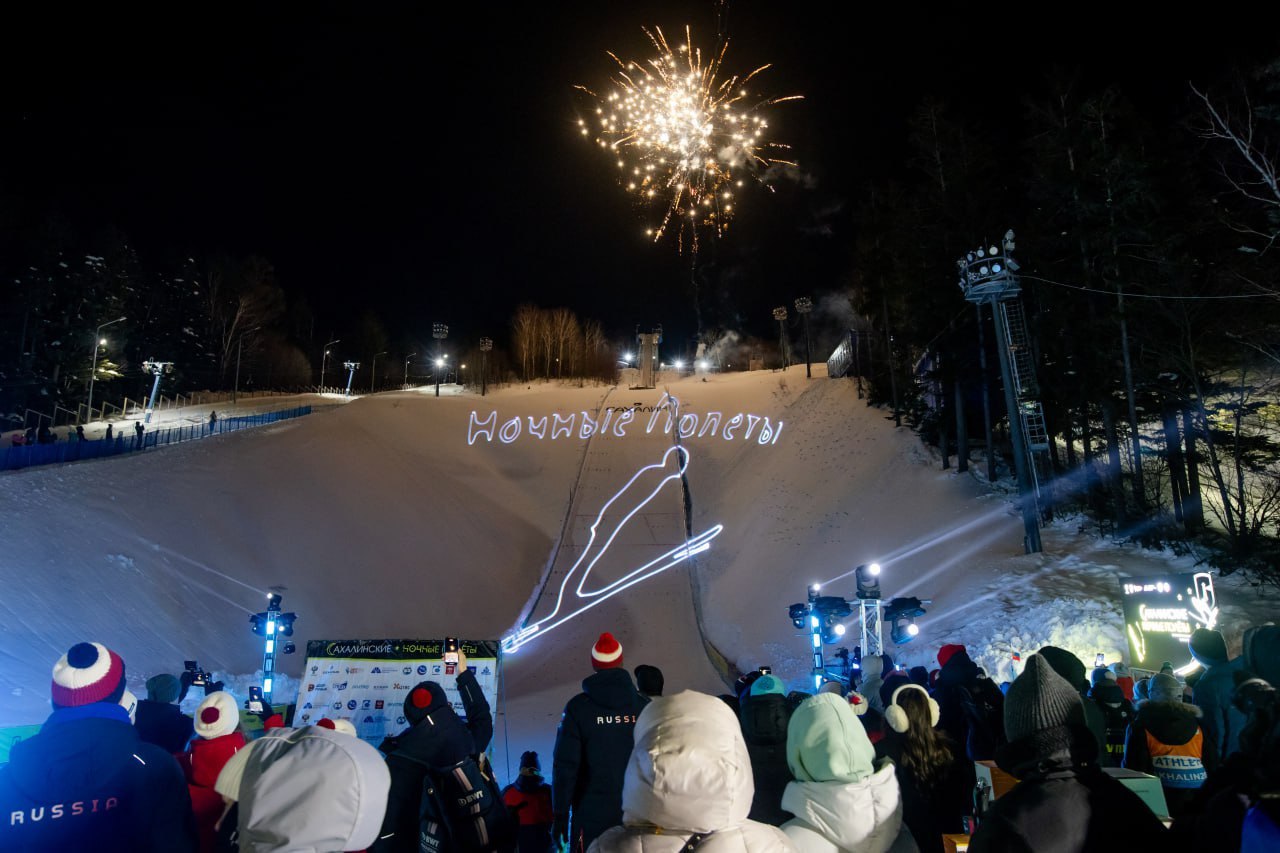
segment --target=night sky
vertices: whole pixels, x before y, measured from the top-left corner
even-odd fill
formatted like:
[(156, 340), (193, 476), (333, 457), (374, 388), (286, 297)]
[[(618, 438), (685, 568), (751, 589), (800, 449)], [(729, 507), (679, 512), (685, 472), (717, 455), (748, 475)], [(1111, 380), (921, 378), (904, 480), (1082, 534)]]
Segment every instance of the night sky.
[[(34, 228), (53, 211), (87, 233), (111, 223), (128, 233), (150, 269), (182, 253), (260, 253), (272, 261), (287, 292), (307, 295), (322, 335), (368, 306), (379, 312), (394, 334), (423, 335), (433, 321), (447, 322), (459, 335), (502, 334), (516, 304), (567, 305), (619, 336), (661, 322), (676, 341), (693, 333), (689, 255), (642, 238), (646, 220), (615, 183), (613, 163), (577, 134), (576, 119), (591, 103), (573, 90), (575, 82), (604, 89), (611, 66), (604, 50), (639, 58), (650, 55), (640, 26), (659, 24), (672, 38), (688, 22), (699, 44), (713, 43), (718, 20), (714, 3), (413, 4), (157, 4), (144, 9), (4, 11), (1, 193), (10, 199), (11, 228)], [(1264, 26), (1240, 33), (1234, 21), (1116, 19), (1113, 8), (1024, 7), (1017, 13), (931, 12), (911, 3), (891, 13), (869, 4), (735, 2), (727, 3), (731, 69), (774, 63), (753, 88), (763, 94), (803, 93), (807, 100), (773, 108), (773, 135), (793, 145), (803, 173), (769, 193), (758, 187), (745, 196), (729, 236), (697, 259), (733, 293), (717, 321), (752, 331), (768, 331), (770, 307), (837, 289), (849, 279), (853, 208), (869, 180), (905, 169), (906, 118), (924, 95), (941, 98), (958, 114), (980, 111), (995, 122), (1008, 110), (1013, 145), (1021, 99), (1043, 88), (1051, 66), (1081, 66), (1090, 85), (1113, 80), (1155, 113), (1179, 103), (1189, 78), (1218, 75), (1227, 64), (1276, 47)]]

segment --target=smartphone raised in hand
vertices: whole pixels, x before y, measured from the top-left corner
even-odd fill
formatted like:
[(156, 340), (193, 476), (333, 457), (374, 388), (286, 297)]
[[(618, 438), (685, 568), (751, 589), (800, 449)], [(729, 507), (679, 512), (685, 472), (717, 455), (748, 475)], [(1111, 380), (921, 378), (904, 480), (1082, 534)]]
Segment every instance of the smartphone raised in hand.
[(1104, 653), (1097, 653), (1094, 666), (1097, 667), (1102, 667), (1106, 666)]
[(261, 688), (257, 686), (249, 686), (249, 697), (245, 703), (246, 710), (254, 714), (261, 714), (265, 706), (263, 699)]
[(459, 646), (457, 638), (451, 637), (446, 637), (444, 643), (443, 661), (446, 664), (458, 665), (459, 661)]

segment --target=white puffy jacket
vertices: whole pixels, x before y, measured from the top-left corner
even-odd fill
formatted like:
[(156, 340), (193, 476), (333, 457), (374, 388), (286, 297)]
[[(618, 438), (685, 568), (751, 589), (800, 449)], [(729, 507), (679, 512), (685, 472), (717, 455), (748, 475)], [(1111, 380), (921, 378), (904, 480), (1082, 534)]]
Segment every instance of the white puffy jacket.
[(793, 781), (785, 788), (781, 808), (797, 816), (780, 827), (802, 853), (879, 853), (915, 849), (914, 841), (905, 833), (902, 843), (895, 846), (902, 828), (902, 802), (893, 764), (887, 761), (871, 776), (856, 783)]
[(590, 853), (676, 853), (694, 834), (704, 835), (698, 853), (796, 853), (795, 847), (779, 829), (747, 819), (755, 790), (749, 757), (736, 716), (721, 699), (689, 690), (669, 697), (655, 698), (641, 713), (634, 729), (635, 744), (625, 775), (623, 793), (624, 826), (612, 828), (591, 844)]

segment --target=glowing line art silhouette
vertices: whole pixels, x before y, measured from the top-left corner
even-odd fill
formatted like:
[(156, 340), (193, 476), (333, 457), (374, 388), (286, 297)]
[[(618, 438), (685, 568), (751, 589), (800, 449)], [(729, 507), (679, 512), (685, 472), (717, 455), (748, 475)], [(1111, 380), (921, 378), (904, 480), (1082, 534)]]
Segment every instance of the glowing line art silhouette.
[[(623, 527), (671, 482), (680, 479), (687, 468), (690, 458), (688, 450), (678, 445), (666, 450), (660, 462), (643, 467), (612, 497), (602, 507), (591, 525), (587, 544), (560, 584), (555, 606), (550, 613), (537, 621), (526, 625), (501, 641), (504, 652), (514, 652), (534, 637), (542, 635), (630, 587), (677, 565), (690, 557), (709, 550), (711, 541), (723, 531), (723, 525), (716, 525), (598, 589), (590, 590), (585, 589), (591, 571), (608, 550)], [(600, 527), (607, 513), (627, 495), (638, 488), (638, 493), (644, 495), (621, 519), (606, 536), (600, 536)], [(677, 465), (645, 494), (646, 485), (636, 486), (649, 472), (666, 470), (674, 454)], [(562, 613), (566, 608), (566, 588), (580, 569), (581, 573), (573, 593), (576, 598), (588, 600), (575, 609)]]

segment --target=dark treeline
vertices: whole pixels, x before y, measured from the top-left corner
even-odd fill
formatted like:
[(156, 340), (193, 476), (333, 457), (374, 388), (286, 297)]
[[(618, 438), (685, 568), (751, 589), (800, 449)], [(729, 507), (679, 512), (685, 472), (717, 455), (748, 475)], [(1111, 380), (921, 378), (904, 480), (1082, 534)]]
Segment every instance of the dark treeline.
[[(958, 287), (957, 259), (981, 246), (999, 246), (1007, 229), (1015, 229), (1023, 301), (1047, 425), (1057, 507), (1086, 507), (1127, 534), (1146, 541), (1213, 540), (1223, 572), (1243, 567), (1275, 574), (1280, 516), (1280, 423), (1275, 394), (1280, 362), (1280, 246), (1280, 184), (1280, 61), (1239, 78), (1185, 86), (1185, 97), (1174, 111), (1142, 110), (1115, 87), (1087, 88), (1067, 74), (1054, 81), (1049, 95), (1023, 102), (1020, 116), (1007, 104), (980, 115), (954, 113), (941, 103), (923, 102), (912, 116), (908, 173), (873, 185), (860, 202), (851, 301), (873, 350), (871, 395), (921, 431), (949, 463), (958, 431), (981, 440), (984, 433), (984, 390), (998, 421), (1004, 411), (990, 307), (979, 313)], [(979, 323), (984, 327), (987, 370), (982, 374)]]

